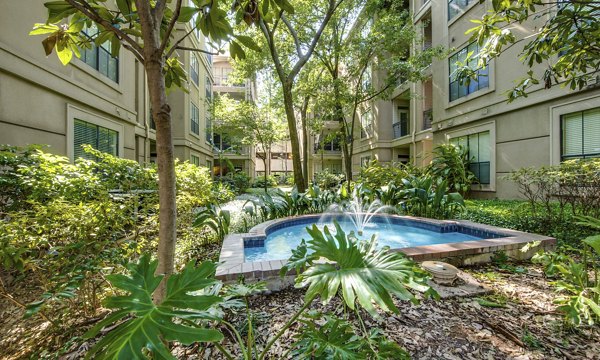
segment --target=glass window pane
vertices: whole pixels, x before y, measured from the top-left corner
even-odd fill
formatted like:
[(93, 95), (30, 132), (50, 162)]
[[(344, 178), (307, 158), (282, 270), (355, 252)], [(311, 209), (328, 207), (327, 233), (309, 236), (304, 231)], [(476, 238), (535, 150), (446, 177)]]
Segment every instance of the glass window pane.
[(479, 157), (479, 134), (474, 134), (469, 136), (468, 140), (469, 156), (472, 162), (477, 162), (481, 161)]
[(114, 58), (110, 57), (108, 64), (108, 77), (112, 80), (116, 82), (118, 82), (118, 60)]
[(489, 131), (485, 132), (479, 133), (479, 146), (478, 150), (479, 156), (479, 161), (484, 162), (490, 162), (491, 160), (491, 155), (490, 136), (490, 132)]
[(110, 56), (107, 52), (100, 49), (99, 50), (99, 56), (98, 60), (99, 62), (98, 67), (98, 71), (104, 75), (108, 75), (108, 64)]
[(583, 113), (584, 123), (584, 135), (584, 154), (596, 154), (600, 153), (600, 108), (589, 110)]
[(574, 114), (563, 115), (563, 127), (562, 131), (563, 141), (562, 155), (567, 156), (581, 155), (583, 148), (582, 138), (583, 134), (582, 123), (582, 113), (574, 113)]
[(458, 81), (457, 81), (450, 83), (450, 101), (452, 101), (458, 99), (458, 90), (459, 86)]

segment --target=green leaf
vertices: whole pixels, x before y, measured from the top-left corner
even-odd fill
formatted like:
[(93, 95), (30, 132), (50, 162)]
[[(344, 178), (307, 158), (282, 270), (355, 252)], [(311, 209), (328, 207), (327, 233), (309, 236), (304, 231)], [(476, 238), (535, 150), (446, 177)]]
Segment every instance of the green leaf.
[(254, 41), (251, 37), (242, 35), (239, 35), (235, 38), (246, 47), (251, 49), (252, 50), (259, 52), (261, 51), (261, 49)]
[(375, 235), (370, 241), (358, 241), (347, 235), (335, 221), (335, 237), (326, 226), (322, 233), (315, 225), (307, 230), (312, 238), (308, 243), (308, 248), (314, 252), (313, 256), (322, 260), (318, 263), (314, 264), (296, 278), (298, 287), (308, 286), (305, 299), (310, 299), (319, 295), (324, 303), (328, 303), (332, 298), (340, 292), (345, 303), (349, 308), (354, 309), (356, 302), (372, 315), (377, 316), (374, 304), (386, 311), (398, 311), (392, 299), (392, 294), (403, 300), (417, 301), (413, 294), (409, 292), (408, 287), (420, 291), (426, 291), (429, 287), (425, 284), (427, 276), (424, 272), (416, 268), (412, 261), (399, 252), (391, 252), (388, 248), (376, 249), (377, 244)]
[(196, 13), (197, 14), (200, 10), (201, 9), (194, 7), (181, 6), (180, 13), (178, 18), (177, 21), (181, 23), (185, 23), (190, 21)]
[(583, 242), (594, 249), (596, 252), (596, 253), (600, 255), (600, 235), (594, 235), (596, 236), (591, 236), (584, 239)]
[(235, 41), (231, 41), (230, 44), (230, 54), (232, 58), (237, 60), (246, 58), (245, 57), (245, 53), (242, 47)]
[(110, 297), (105, 303), (108, 308), (117, 310), (85, 334), (86, 339), (95, 336), (103, 327), (123, 319), (127, 318), (98, 342), (85, 357), (97, 359), (145, 358), (144, 349), (148, 350), (157, 358), (174, 359), (163, 340), (177, 341), (183, 344), (220, 341), (223, 337), (220, 331), (185, 325), (174, 321), (178, 318), (206, 318), (204, 312), (222, 300), (219, 296), (199, 294), (217, 284), (214, 276), (216, 265), (210, 262), (205, 262), (196, 267), (193, 262), (188, 263), (181, 272), (170, 276), (167, 282), (166, 296), (158, 306), (152, 302), (152, 295), (162, 280), (162, 276), (155, 276), (157, 261), (150, 261), (150, 256), (144, 255), (138, 263), (129, 265), (129, 275), (112, 275), (108, 277), (109, 282), (115, 287), (125, 291), (126, 295)]
[(349, 322), (330, 316), (325, 316), (326, 322), (321, 326), (317, 326), (314, 319), (304, 319), (300, 320), (304, 328), (296, 337), (297, 341), (295, 345), (296, 349), (293, 353), (293, 358), (306, 359), (341, 359), (356, 360), (369, 358), (365, 352), (365, 340), (356, 336), (354, 330)]

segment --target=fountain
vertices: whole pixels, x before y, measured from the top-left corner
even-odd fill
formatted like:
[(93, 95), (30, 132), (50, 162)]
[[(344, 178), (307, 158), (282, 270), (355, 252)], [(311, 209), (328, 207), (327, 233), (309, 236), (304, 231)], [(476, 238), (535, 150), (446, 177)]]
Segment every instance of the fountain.
[(395, 210), (394, 206), (387, 205), (383, 205), (379, 199), (376, 199), (372, 201), (366, 201), (360, 194), (360, 187), (358, 186), (353, 190), (352, 197), (349, 201), (339, 205), (335, 204), (330, 206), (329, 212), (340, 212), (351, 221), (355, 228), (358, 235), (363, 236), (365, 228), (371, 221), (375, 215), (383, 213), (387, 210)]

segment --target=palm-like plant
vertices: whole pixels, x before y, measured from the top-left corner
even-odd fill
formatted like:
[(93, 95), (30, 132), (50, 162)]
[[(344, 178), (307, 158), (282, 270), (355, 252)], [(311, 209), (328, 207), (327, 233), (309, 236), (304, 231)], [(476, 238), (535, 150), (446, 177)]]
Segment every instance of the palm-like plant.
[(464, 199), (458, 192), (449, 192), (446, 180), (436, 180), (430, 176), (416, 177), (412, 176), (403, 180), (404, 189), (400, 191), (400, 197), (404, 199), (400, 204), (402, 210), (407, 213), (416, 216), (444, 219), (452, 218), (460, 210), (464, 207)]

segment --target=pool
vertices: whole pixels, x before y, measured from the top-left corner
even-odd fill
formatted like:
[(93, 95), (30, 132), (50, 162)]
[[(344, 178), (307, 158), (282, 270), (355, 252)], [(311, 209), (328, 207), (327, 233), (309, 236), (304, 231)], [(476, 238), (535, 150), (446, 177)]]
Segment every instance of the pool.
[[(554, 238), (460, 220), (438, 220), (395, 215), (377, 214), (364, 230), (361, 239), (369, 239), (373, 233), (378, 233), (378, 246), (389, 246), (392, 251), (399, 251), (416, 261), (443, 259), (455, 265), (468, 265), (489, 262), (495, 252), (503, 251), (510, 257), (516, 259), (528, 259), (541, 249), (552, 250), (557, 242)], [(327, 226), (334, 232), (333, 220), (338, 221), (347, 233), (355, 228), (343, 214), (319, 214), (285, 218), (265, 222), (254, 227), (247, 233), (227, 235), (223, 242), (216, 277), (224, 281), (236, 281), (241, 275), (247, 280), (265, 280), (270, 290), (277, 290), (288, 286), (293, 280), (293, 270), (285, 279), (279, 276), (280, 269), (286, 264), (291, 252), (303, 239), (307, 240), (311, 238), (306, 231), (306, 227), (315, 224), (321, 228)], [(523, 246), (533, 242), (537, 244), (526, 251), (522, 250)]]
[[(363, 234), (359, 239), (370, 239), (373, 235), (377, 235), (378, 247), (387, 246), (396, 249), (409, 247), (476, 240), (483, 239), (481, 237), (458, 231), (446, 232), (441, 232), (441, 228), (423, 226), (416, 222), (405, 221), (401, 222), (394, 221), (387, 217), (376, 217), (365, 226)], [(305, 229), (314, 223), (314, 219), (307, 219), (306, 223), (302, 221), (289, 226), (268, 231), (266, 237), (263, 242), (249, 243), (244, 246), (245, 261), (263, 261), (288, 259), (291, 255), (291, 251), (299, 245), (302, 239), (308, 240), (312, 238)], [(317, 221), (317, 227), (322, 230), (326, 227), (335, 234), (334, 219), (338, 222), (343, 230), (348, 234), (352, 231), (357, 232), (353, 223), (343, 216), (336, 216)]]

